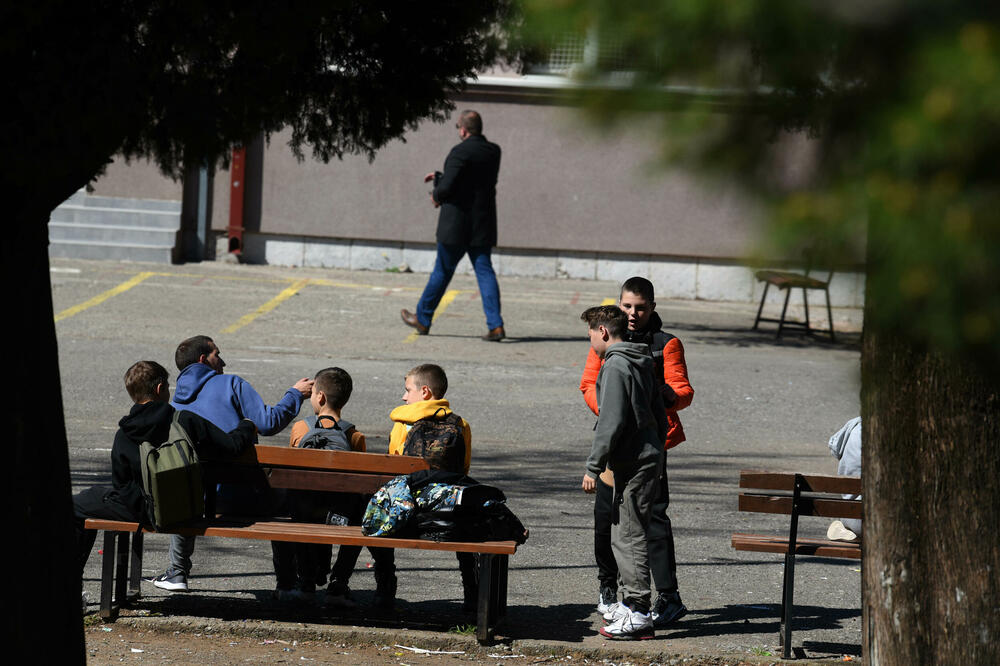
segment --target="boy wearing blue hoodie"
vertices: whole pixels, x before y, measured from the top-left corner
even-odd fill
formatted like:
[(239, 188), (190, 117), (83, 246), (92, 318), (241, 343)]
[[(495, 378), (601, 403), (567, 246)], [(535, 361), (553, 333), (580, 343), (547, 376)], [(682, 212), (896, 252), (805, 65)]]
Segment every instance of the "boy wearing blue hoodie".
[[(175, 351), (175, 363), (179, 371), (172, 405), (177, 410), (193, 412), (225, 431), (229, 431), (244, 418), (252, 421), (261, 435), (273, 435), (285, 428), (297, 415), (304, 399), (311, 395), (313, 379), (302, 378), (286, 391), (281, 400), (273, 406), (266, 405), (258, 392), (244, 379), (236, 375), (222, 374), (226, 365), (215, 342), (209, 336), (197, 335), (182, 341)], [(156, 587), (170, 591), (186, 591), (196, 537), (171, 535), (169, 552), (170, 567), (162, 574), (151, 580)], [(232, 495), (235, 489), (223, 486), (218, 494), (218, 509), (223, 513), (241, 508), (255, 512), (266, 512), (270, 507), (264, 506), (271, 498)], [(277, 560), (282, 557), (281, 550), (289, 545), (271, 543), (277, 570), (287, 569), (277, 566)]]

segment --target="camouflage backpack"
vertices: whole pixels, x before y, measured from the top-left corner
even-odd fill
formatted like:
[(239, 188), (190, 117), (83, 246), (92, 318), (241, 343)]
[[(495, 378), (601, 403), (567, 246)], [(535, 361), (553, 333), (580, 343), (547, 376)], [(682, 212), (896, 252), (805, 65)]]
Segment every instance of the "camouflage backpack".
[(411, 426), (403, 446), (403, 455), (418, 456), (429, 462), (430, 468), (459, 473), (464, 473), (465, 445), (461, 418), (453, 412), (439, 417), (445, 408), (440, 408), (430, 417), (419, 420)]

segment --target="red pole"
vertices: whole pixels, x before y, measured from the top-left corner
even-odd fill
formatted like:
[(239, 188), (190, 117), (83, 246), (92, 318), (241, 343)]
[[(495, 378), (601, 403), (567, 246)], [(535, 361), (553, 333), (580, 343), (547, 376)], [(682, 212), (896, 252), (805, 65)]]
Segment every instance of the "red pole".
[(244, 226), (243, 216), (245, 183), (245, 166), (246, 150), (243, 146), (233, 150), (230, 173), (231, 173), (231, 190), (228, 235), (229, 252), (239, 255), (242, 251)]

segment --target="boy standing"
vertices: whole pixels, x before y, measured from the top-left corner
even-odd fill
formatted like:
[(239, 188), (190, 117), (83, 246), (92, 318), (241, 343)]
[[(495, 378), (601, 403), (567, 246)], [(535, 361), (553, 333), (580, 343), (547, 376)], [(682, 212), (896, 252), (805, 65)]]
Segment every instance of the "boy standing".
[[(112, 487), (92, 487), (74, 496), (73, 500), (80, 567), (82, 572), (96, 538), (96, 531), (84, 529), (85, 518), (102, 518), (145, 523), (148, 519), (146, 500), (143, 491), (139, 446), (145, 441), (157, 444), (166, 441), (175, 410), (169, 403), (170, 391), (167, 371), (160, 364), (150, 361), (139, 361), (131, 366), (124, 375), (126, 390), (135, 403), (128, 414), (121, 419), (114, 440), (111, 457), (112, 471)], [(198, 456), (203, 459), (219, 459), (237, 456), (256, 442), (256, 428), (250, 420), (240, 420), (228, 434), (192, 412), (179, 412), (178, 423), (190, 437)]]
[[(686, 440), (678, 412), (692, 404), (694, 391), (689, 382), (683, 344), (678, 338), (662, 330), (662, 322), (655, 310), (654, 288), (650, 281), (641, 277), (631, 277), (622, 285), (618, 305), (628, 318), (628, 328), (623, 334), (623, 341), (647, 344), (652, 353), (669, 430), (663, 446), (666, 451)], [(679, 595), (672, 527), (667, 511), (669, 507), (669, 488), (665, 453), (659, 492), (654, 502), (648, 547), (651, 573), (658, 595), (650, 611), (656, 628), (664, 627), (681, 618), (687, 611)], [(618, 569), (611, 548), (612, 501), (613, 495), (611, 474), (607, 470), (598, 478), (594, 509), (594, 546), (598, 572), (600, 594), (598, 612), (605, 614), (616, 601)], [(598, 411), (595, 382), (603, 361), (591, 347), (579, 387), (588, 406), (596, 415)]]
[(588, 324), (591, 347), (604, 362), (596, 379), (596, 394), (599, 412), (592, 449), (582, 481), (582, 489), (588, 493), (595, 493), (598, 476), (608, 467), (613, 474), (614, 492), (611, 544), (624, 590), (622, 603), (616, 602), (605, 615), (608, 624), (600, 629), (600, 634), (613, 639), (646, 639), (654, 635), (650, 609), (650, 577), (647, 545), (653, 502), (658, 494), (667, 424), (658, 382), (654, 374), (654, 363), (648, 345), (622, 341), (627, 327), (627, 316), (618, 306), (598, 306), (586, 310), (580, 318)]
[[(426, 420), (443, 420), (453, 414), (448, 400), (443, 399), (448, 387), (447, 375), (440, 366), (433, 364), (423, 364), (411, 369), (404, 378), (404, 404), (392, 410), (390, 417), (394, 424), (390, 435), (389, 455), (403, 455), (415, 423)], [(464, 419), (458, 417), (458, 428), (461, 434), (461, 442), (457, 445), (434, 451), (434, 457), (426, 457), (433, 468), (468, 475), (471, 459), (471, 429)], [(463, 611), (475, 612), (478, 600), (478, 573), (474, 554), (458, 552), (457, 556), (463, 584)], [(378, 585), (380, 605), (391, 605), (394, 598), (396, 586), (393, 559), (388, 557), (388, 565), (382, 575), (386, 577), (385, 581), (379, 578), (378, 565), (376, 561), (376, 577)], [(395, 552), (387, 549), (391, 555)]]
[[(292, 427), (290, 441), (292, 447), (317, 448), (361, 452), (366, 452), (366, 437), (351, 423), (342, 419), (341, 414), (353, 391), (353, 381), (348, 372), (338, 367), (331, 367), (319, 371), (315, 376), (310, 401), (315, 415), (297, 422)], [(326, 585), (326, 576), (331, 574), (325, 601), (327, 605), (350, 607), (355, 605), (351, 597), (348, 583), (361, 549), (355, 546), (340, 546), (336, 563), (330, 568), (332, 546), (324, 544), (296, 544), (296, 560), (299, 597), (311, 598), (317, 583)], [(347, 520), (349, 524), (358, 524), (362, 507), (359, 495), (351, 493), (330, 493), (302, 491), (295, 493), (293, 501), (295, 520), (326, 523), (328, 514), (335, 514)], [(279, 597), (286, 596), (288, 592), (280, 591)], [(279, 579), (289, 578), (283, 575)]]

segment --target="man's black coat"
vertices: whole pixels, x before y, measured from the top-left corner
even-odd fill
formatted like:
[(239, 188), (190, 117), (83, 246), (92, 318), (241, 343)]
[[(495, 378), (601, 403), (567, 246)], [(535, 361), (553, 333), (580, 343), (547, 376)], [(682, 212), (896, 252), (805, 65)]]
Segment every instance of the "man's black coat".
[(436, 179), (433, 194), (434, 200), (441, 204), (436, 237), (438, 243), (468, 247), (494, 247), (497, 241), (496, 187), (501, 156), (501, 148), (480, 135), (470, 135), (451, 150), (445, 161), (444, 170)]

